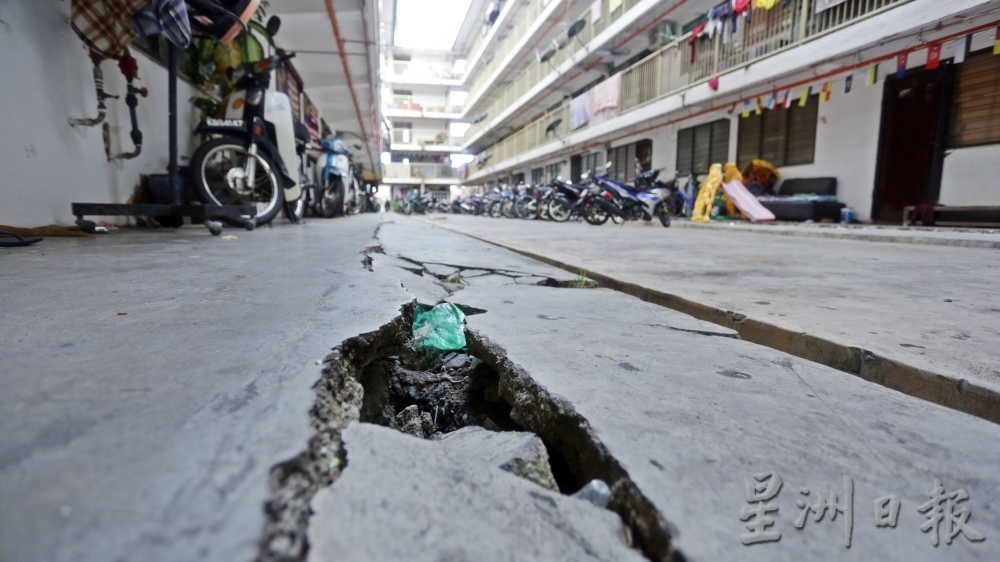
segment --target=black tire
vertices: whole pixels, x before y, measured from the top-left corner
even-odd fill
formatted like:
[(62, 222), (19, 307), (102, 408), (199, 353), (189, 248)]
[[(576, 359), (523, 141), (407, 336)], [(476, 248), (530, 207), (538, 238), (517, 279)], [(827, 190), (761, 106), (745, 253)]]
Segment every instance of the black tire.
[(660, 201), (654, 210), (654, 213), (664, 227), (670, 227), (671, 223), (671, 216), (669, 212), (665, 201)]
[(534, 219), (537, 214), (537, 206), (533, 206), (534, 197), (530, 195), (522, 195), (516, 199), (514, 206), (515, 213), (519, 218), (529, 220)]
[(494, 218), (498, 218), (502, 216), (502, 209), (503, 201), (496, 201), (490, 204), (489, 213), (490, 217)]
[(547, 213), (554, 222), (567, 222), (572, 215), (572, 208), (568, 201), (561, 197), (557, 197), (552, 199), (547, 206)]
[(318, 208), (321, 216), (325, 218), (333, 218), (343, 214), (343, 182), (340, 177), (331, 175), (326, 185), (318, 188), (319, 197)]
[[(246, 155), (246, 149), (240, 140), (230, 137), (221, 137), (200, 145), (192, 156), (189, 168), (190, 179), (202, 201), (206, 204), (215, 205), (257, 205), (256, 224), (261, 225), (269, 223), (282, 211), (284, 200), (284, 190), (279, 180), (275, 164), (263, 154), (258, 154), (258, 161), (254, 193), (247, 195), (233, 193), (228, 187), (224, 174), (219, 173), (222, 168), (214, 169), (210, 167), (212, 162), (207, 160), (223, 153), (228, 148), (231, 153)], [(245, 157), (238, 165), (244, 165)], [(234, 159), (233, 164), (237, 165)]]
[(602, 210), (599, 205), (591, 204), (583, 209), (583, 218), (588, 224), (599, 226), (607, 222), (609, 218), (609, 214)]

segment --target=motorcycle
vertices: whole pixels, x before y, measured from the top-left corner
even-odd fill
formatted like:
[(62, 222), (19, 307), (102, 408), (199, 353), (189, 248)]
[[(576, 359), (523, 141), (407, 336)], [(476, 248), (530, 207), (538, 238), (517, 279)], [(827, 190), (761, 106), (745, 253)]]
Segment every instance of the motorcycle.
[[(634, 180), (633, 188), (603, 176), (597, 176), (593, 178), (596, 185), (604, 188), (611, 197), (605, 196), (594, 199), (604, 211), (625, 220), (637, 220), (642, 219), (648, 221), (654, 217), (658, 218), (664, 227), (669, 227), (671, 219), (667, 206), (667, 202), (671, 194), (668, 189), (657, 184), (656, 179), (661, 170), (657, 169), (637, 174)], [(606, 167), (610, 167), (610, 161)]]
[[(219, 205), (252, 205), (257, 207), (256, 225), (268, 224), (288, 204), (297, 203), (301, 193), (297, 167), (288, 168), (285, 163), (296, 162), (296, 146), (291, 105), (286, 94), (268, 91), (271, 71), (296, 55), (289, 53), (233, 67), (229, 77), (235, 89), (227, 105), (227, 115), (225, 119), (206, 118), (194, 131), (199, 134), (219, 136), (198, 147), (192, 156), (189, 168), (192, 183), (204, 203)], [(273, 37), (281, 21), (273, 15), (266, 26)], [(239, 110), (242, 118), (234, 117)], [(294, 209), (288, 215), (296, 215)]]
[[(360, 208), (357, 198), (360, 187), (354, 169), (350, 151), (340, 138), (325, 138), (320, 140), (320, 144), (322, 151), (325, 155), (324, 165), (318, 181), (318, 207), (320, 216), (327, 218), (341, 216), (345, 213), (345, 209), (350, 213)], [(355, 144), (355, 148), (360, 149), (361, 145)]]

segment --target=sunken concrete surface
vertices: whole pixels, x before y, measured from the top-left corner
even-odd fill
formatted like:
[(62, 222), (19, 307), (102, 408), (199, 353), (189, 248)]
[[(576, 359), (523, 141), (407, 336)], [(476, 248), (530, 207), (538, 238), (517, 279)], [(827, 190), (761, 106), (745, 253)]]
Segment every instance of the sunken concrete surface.
[(343, 340), (376, 329), (398, 316), (401, 305), (414, 299), (393, 279), (363, 269), (361, 251), (372, 244), (378, 216), (364, 215), (336, 221), (310, 220), (303, 226), (280, 225), (251, 232), (229, 229), (237, 241), (210, 236), (203, 227), (153, 231), (126, 231), (84, 239), (47, 239), (35, 247), (0, 250), (0, 535), (0, 559), (7, 561), (111, 561), (204, 560), (249, 561), (255, 556), (263, 527), (269, 468), (302, 452), (312, 431), (308, 414), (321, 368), (315, 363)]
[(468, 426), (442, 436), (438, 441), (451, 452), (495, 466), (554, 491), (559, 491), (551, 470), (549, 457), (543, 441), (533, 433), (513, 431), (490, 431), (477, 426)]
[[(748, 560), (961, 560), (994, 561), (1000, 558), (1000, 446), (1000, 425), (907, 396), (848, 374), (745, 341), (692, 331), (690, 317), (611, 290), (513, 286), (467, 288), (450, 299), (488, 312), (467, 317), (474, 347), (503, 355), (491, 359), (501, 375), (500, 394), (514, 403), (513, 418), (552, 440), (530, 421), (545, 402), (510, 385), (511, 377), (521, 373), (545, 391), (557, 406), (584, 418), (591, 438), (613, 458), (664, 519), (674, 547), (689, 561)], [(935, 548), (920, 526), (927, 520), (916, 508), (927, 500), (937, 478), (951, 494), (962, 488), (970, 498), (956, 507), (970, 509), (969, 525), (987, 537), (984, 542), (972, 542), (962, 535)], [(740, 536), (749, 532), (740, 519), (741, 509), (755, 507), (746, 501), (745, 478), (775, 470), (784, 485), (769, 502), (779, 509), (768, 513), (781, 540), (744, 546)], [(845, 505), (844, 476), (852, 478), (854, 490), (851, 548), (844, 548), (844, 517), (816, 522), (812, 515), (802, 531), (793, 526), (801, 511), (796, 502), (816, 503), (820, 492), (829, 500), (831, 489)], [(875, 527), (873, 500), (891, 494), (902, 502), (896, 527)], [(587, 480), (591, 467), (577, 465), (578, 480)]]
[[(724, 226), (685, 228), (593, 226), (582, 223), (557, 224), (546, 221), (498, 220), (472, 216), (451, 215), (431, 223), (575, 269), (584, 267), (597, 282), (740, 330), (742, 338), (861, 375), (901, 391), (1000, 422), (1000, 249), (951, 247), (910, 243), (890, 243), (813, 237), (830, 227), (797, 228), (810, 236), (754, 234), (748, 230), (797, 230), (792, 227), (742, 225), (739, 232), (727, 232)], [(997, 237), (991, 233), (932, 232), (917, 229), (893, 231), (886, 235), (974, 239)], [(865, 232), (877, 233), (883, 230), (869, 227)]]
[(457, 453), (439, 442), (422, 440), (382, 427), (366, 424), (354, 424), (342, 433), (347, 454), (347, 466), (333, 485), (316, 493), (309, 533), (313, 545), (308, 559), (315, 562), (348, 561), (466, 561), (563, 560), (640, 561), (646, 559), (625, 545), (623, 524), (617, 514), (547, 490), (485, 462)]

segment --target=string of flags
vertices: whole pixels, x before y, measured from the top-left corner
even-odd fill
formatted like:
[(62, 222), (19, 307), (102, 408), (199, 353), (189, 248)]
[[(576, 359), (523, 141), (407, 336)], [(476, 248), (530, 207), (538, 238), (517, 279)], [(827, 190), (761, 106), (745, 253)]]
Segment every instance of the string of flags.
[[(790, 109), (794, 100), (793, 88), (787, 88), (782, 94), (779, 90), (732, 104), (726, 114), (733, 115), (736, 111), (738, 105), (742, 105), (741, 118), (747, 118), (752, 114), (761, 115), (764, 110), (773, 110), (779, 108)], [(972, 48), (973, 33), (968, 33), (960, 38), (947, 41), (936, 41), (926, 46), (926, 59), (923, 66), (927, 71), (939, 68), (945, 43), (954, 44), (952, 64), (958, 64), (965, 61)], [(834, 87), (834, 81), (825, 81), (820, 84), (811, 84), (804, 87), (798, 97), (798, 107), (806, 107), (814, 93), (818, 92), (818, 100), (822, 103), (831, 101)], [(900, 78), (905, 77), (908, 65), (912, 62), (910, 54), (921, 49), (901, 53), (895, 56), (895, 77)], [(866, 86), (873, 86), (879, 83), (880, 76), (879, 67), (883, 60), (871, 64), (864, 72)], [(853, 90), (854, 72), (850, 71), (844, 78), (843, 96), (851, 95)], [(993, 55), (1000, 55), (1000, 24), (994, 30), (994, 38), (992, 51)]]

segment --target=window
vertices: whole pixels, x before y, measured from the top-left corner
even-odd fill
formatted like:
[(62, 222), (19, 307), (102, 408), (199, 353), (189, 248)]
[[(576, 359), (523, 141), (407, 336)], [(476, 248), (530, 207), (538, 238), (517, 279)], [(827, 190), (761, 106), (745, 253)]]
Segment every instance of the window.
[(819, 100), (819, 94), (810, 97), (805, 107), (800, 107), (795, 100), (789, 109), (763, 110), (761, 114), (752, 113), (748, 118), (739, 118), (739, 128), (737, 144), (737, 164), (742, 167), (752, 160), (758, 158), (768, 161), (777, 166), (787, 166), (813, 163), (814, 159)]
[(629, 182), (636, 176), (636, 161), (638, 159), (639, 171), (643, 172), (651, 170), (651, 163), (652, 141), (647, 139), (609, 150), (607, 160), (613, 164), (607, 171), (607, 176), (614, 181)]
[(561, 170), (562, 162), (557, 162), (559, 163), (552, 164), (545, 167), (546, 181), (551, 181), (560, 178), (561, 174)]
[[(603, 153), (599, 152), (583, 155), (581, 158), (581, 173), (599, 174), (603, 173), (604, 157)], [(573, 178), (574, 182), (575, 181), (581, 178)]]
[(714, 163), (726, 163), (728, 159), (730, 120), (724, 119), (684, 129), (678, 131), (677, 146), (677, 158), (676, 167), (679, 175), (707, 174), (709, 166)]
[(958, 65), (956, 88), (953, 104), (948, 146), (954, 148), (996, 143), (1000, 143), (1000, 56), (994, 56), (989, 51), (968, 58), (965, 62)]
[(531, 170), (531, 181), (532, 185), (536, 185), (540, 184), (544, 182), (544, 168), (535, 168)]

